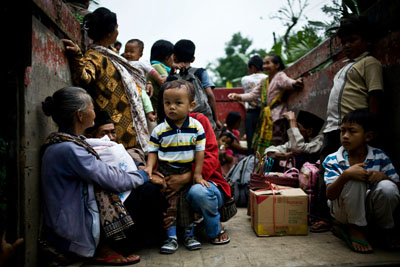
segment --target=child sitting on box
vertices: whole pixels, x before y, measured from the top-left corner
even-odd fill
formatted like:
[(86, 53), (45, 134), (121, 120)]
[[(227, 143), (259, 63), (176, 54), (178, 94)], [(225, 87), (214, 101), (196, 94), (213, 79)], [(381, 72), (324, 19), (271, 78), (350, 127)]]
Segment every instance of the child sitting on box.
[[(300, 110), (297, 117), (297, 121), (293, 111), (286, 112), (283, 115), (289, 122), (290, 129), (286, 130), (290, 141), (278, 146), (271, 146), (266, 149), (264, 155), (276, 159), (287, 159), (294, 156), (296, 161), (296, 168), (300, 170), (300, 169), (305, 162), (315, 163), (318, 159), (320, 150), (322, 145), (323, 135), (319, 133), (324, 124), (324, 120), (309, 112)], [(282, 171), (284, 167), (279, 165), (277, 160), (272, 169), (272, 171)]]
[[(205, 135), (203, 127), (200, 122), (189, 116), (189, 112), (193, 110), (196, 104), (194, 103), (195, 91), (191, 83), (183, 80), (175, 80), (166, 84), (163, 94), (164, 111), (166, 116), (165, 120), (156, 126), (151, 135), (148, 147), (149, 152), (148, 157), (146, 171), (151, 179), (153, 169), (158, 161), (158, 170), (162, 175), (167, 176), (174, 174), (184, 174), (192, 171), (192, 162), (196, 163), (193, 173), (193, 183), (209, 187), (208, 182), (203, 179), (202, 173), (205, 145)], [(162, 247), (159, 252), (169, 254), (174, 253), (178, 248), (176, 228), (176, 222), (166, 230), (168, 238)], [(185, 225), (184, 240), (185, 246), (190, 250), (201, 249), (201, 244), (194, 238), (193, 223)], [(179, 192), (167, 198), (170, 205), (167, 211), (167, 216), (173, 216), (177, 218), (177, 212), (184, 212), (177, 210), (178, 197), (182, 195)], [(180, 190), (189, 190), (192, 183)]]
[(381, 150), (367, 145), (374, 137), (374, 116), (366, 110), (356, 110), (347, 114), (342, 121), (340, 139), (342, 145), (337, 152), (329, 155), (324, 162), (325, 173), (324, 178), (327, 186), (326, 193), (331, 214), (335, 220), (341, 224), (339, 228), (341, 235), (353, 251), (361, 253), (371, 253), (373, 249), (366, 237), (366, 226), (375, 226), (381, 233), (379, 237), (383, 237), (383, 244), (389, 249), (400, 249), (399, 243), (394, 238), (394, 228), (395, 224), (393, 214), (399, 203), (400, 198), (398, 186), (399, 182), (399, 177), (388, 156)]

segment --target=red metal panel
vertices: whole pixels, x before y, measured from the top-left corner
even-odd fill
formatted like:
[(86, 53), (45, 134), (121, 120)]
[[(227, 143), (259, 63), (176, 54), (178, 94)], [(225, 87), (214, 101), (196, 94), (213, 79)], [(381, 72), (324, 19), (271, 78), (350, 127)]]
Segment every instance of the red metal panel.
[(295, 62), (295, 63), (285, 70), (285, 72), (289, 77), (296, 78), (303, 76), (308, 76), (308, 72), (329, 60), (330, 59), (339, 55), (341, 51), (341, 44), (339, 38), (332, 38), (334, 39), (329, 39), (322, 43), (307, 54)]
[(225, 121), (226, 116), (232, 111), (236, 111), (240, 113), (242, 116), (242, 120), (244, 121), (246, 117), (246, 111), (244, 107), (241, 103), (234, 101), (229, 100), (227, 96), (228, 96), (229, 93), (236, 93), (240, 94), (244, 93), (244, 92), (243, 88), (217, 88), (213, 90), (216, 101), (218, 117), (220, 121)]
[(71, 39), (75, 42), (79, 44), (81, 43), (81, 30), (80, 23), (74, 18), (66, 5), (60, 0), (32, 0), (58, 27)]

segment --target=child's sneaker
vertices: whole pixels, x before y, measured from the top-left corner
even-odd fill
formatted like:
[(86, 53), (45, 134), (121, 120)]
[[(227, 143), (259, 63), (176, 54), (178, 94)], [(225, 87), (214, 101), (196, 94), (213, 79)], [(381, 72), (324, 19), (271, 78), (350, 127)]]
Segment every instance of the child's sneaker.
[(163, 246), (160, 249), (160, 253), (167, 254), (172, 254), (177, 250), (179, 246), (177, 240), (178, 239), (173, 238), (169, 238), (169, 239), (165, 241)]
[(196, 250), (201, 249), (201, 243), (198, 241), (192, 236), (187, 236), (186, 238), (185, 236), (184, 243), (185, 247), (190, 250)]

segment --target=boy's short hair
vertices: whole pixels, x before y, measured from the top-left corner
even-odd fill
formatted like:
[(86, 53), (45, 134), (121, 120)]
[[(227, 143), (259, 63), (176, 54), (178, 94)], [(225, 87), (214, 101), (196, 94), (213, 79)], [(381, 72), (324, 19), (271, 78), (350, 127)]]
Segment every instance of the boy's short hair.
[(242, 117), (241, 114), (235, 111), (231, 111), (227, 116), (225, 122), (227, 125), (228, 126), (232, 126), (236, 123), (241, 120)]
[(193, 60), (195, 52), (195, 45), (191, 40), (181, 39), (183, 40), (179, 40), (174, 46), (174, 54), (178, 61), (181, 62), (189, 62)]
[(183, 80), (172, 80), (174, 81), (167, 82), (167, 83), (164, 89), (164, 92), (169, 89), (185, 87), (189, 97), (190, 102), (194, 101), (195, 97), (195, 91), (194, 86), (190, 82)]
[(263, 59), (258, 55), (254, 55), (256, 56), (252, 56), (248, 61), (248, 64), (247, 64), (249, 68), (252, 66), (254, 66), (258, 71), (262, 71), (263, 69)]
[(346, 36), (352, 35), (354, 34), (359, 35), (365, 40), (371, 39), (370, 38), (372, 28), (373, 27), (369, 26), (369, 23), (366, 17), (360, 16), (350, 16), (352, 17), (348, 17), (341, 20), (340, 25), (337, 31), (338, 38), (342, 38)]
[(372, 113), (367, 109), (358, 109), (360, 110), (356, 110), (352, 111), (345, 115), (341, 122), (341, 124), (346, 123), (355, 123), (361, 126), (364, 130), (366, 132), (370, 131), (375, 132), (376, 126), (376, 115)]
[(138, 39), (129, 39), (131, 40), (127, 41), (127, 45), (129, 43), (137, 43), (141, 50), (143, 51), (144, 47), (144, 45), (143, 41), (142, 41)]
[(155, 42), (151, 48), (150, 62), (151, 61), (155, 60), (158, 61), (163, 62), (164, 60), (173, 54), (174, 50), (174, 45), (170, 42), (166, 40), (159, 40)]

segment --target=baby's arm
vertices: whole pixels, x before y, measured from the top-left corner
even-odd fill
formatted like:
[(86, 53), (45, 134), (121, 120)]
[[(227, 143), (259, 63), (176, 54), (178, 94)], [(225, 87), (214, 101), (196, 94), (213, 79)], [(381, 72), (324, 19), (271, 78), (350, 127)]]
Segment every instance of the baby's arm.
[(193, 177), (193, 182), (196, 184), (200, 184), (207, 187), (211, 187), (210, 186), (207, 181), (203, 179), (202, 175), (202, 171), (204, 158), (204, 151), (199, 151), (195, 152), (195, 167)]
[(166, 81), (166, 78), (168, 77), (162, 77), (158, 72), (153, 69), (154, 71), (149, 72), (149, 75), (156, 81), (158, 85), (162, 86)]

